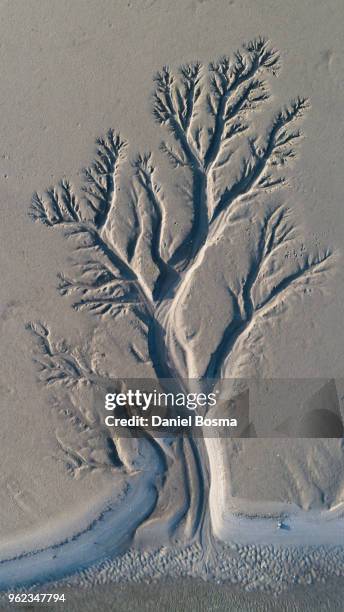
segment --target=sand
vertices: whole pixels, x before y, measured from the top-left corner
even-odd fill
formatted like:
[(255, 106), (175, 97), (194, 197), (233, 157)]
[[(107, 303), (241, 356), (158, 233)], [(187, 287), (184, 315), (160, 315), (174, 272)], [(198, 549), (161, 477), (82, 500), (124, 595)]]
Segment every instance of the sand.
[[(1, 2), (2, 27), (1, 156), (0, 161), (2, 282), (0, 303), (1, 361), (0, 588), (62, 579), (105, 560), (116, 563), (116, 555), (165, 548), (176, 555), (187, 575), (216, 580), (208, 569), (226, 545), (271, 547), (277, 559), (280, 549), (301, 550), (285, 562), (295, 576), (301, 575), (291, 560), (303, 561), (306, 546), (331, 548), (342, 545), (343, 457), (341, 439), (266, 438), (263, 428), (271, 421), (305, 414), (317, 392), (329, 384), (335, 387), (338, 416), (342, 416), (343, 374), (343, 269), (341, 262), (343, 216), (340, 162), (342, 140), (343, 56), (340, 43), (342, 8), (338, 0), (321, 5), (310, 2), (195, 1), (74, 2), (33, 0)], [(205, 380), (221, 378), (281, 380), (289, 384), (269, 406), (266, 396), (255, 406), (256, 440), (150, 438), (115, 437), (104, 427), (102, 400), (118, 379), (168, 378), (172, 375), (177, 389), (204, 390)], [(219, 578), (233, 582), (236, 569), (224, 569)], [(312, 583), (335, 572), (328, 570), (311, 577)], [(204, 552), (188, 555), (188, 545)], [(231, 57), (235, 69), (227, 67), (225, 56)], [(278, 578), (265, 589), (277, 590)], [(289, 528), (277, 528), (282, 516)], [(175, 574), (167, 563), (165, 576)]]

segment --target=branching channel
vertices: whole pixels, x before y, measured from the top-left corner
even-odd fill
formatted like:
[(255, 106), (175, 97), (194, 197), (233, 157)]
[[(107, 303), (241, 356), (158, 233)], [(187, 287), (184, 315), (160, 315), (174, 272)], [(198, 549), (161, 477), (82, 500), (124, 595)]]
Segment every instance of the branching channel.
[[(61, 295), (70, 297), (73, 310), (94, 314), (100, 321), (130, 316), (137, 321), (146, 342), (148, 355), (156, 377), (173, 380), (176, 388), (184, 391), (187, 379), (193, 377), (216, 380), (227, 375), (231, 359), (250, 331), (286, 303), (294, 292), (317, 285), (330, 269), (333, 255), (329, 249), (310, 253), (303, 250), (300, 256), (287, 260), (286, 249), (295, 248), (298, 238), (288, 207), (272, 203), (265, 196), (289, 183), (283, 169), (295, 158), (302, 135), (298, 125), (310, 104), (304, 97), (298, 97), (273, 113), (270, 82), (280, 71), (279, 53), (264, 38), (257, 38), (229, 57), (223, 57), (206, 68), (198, 62), (183, 65), (176, 74), (167, 66), (156, 74), (153, 96), (153, 114), (156, 122), (168, 135), (160, 146), (183, 186), (191, 179), (188, 204), (184, 202), (191, 220), (181, 232), (178, 223), (170, 224), (168, 201), (158, 177), (158, 153), (139, 154), (128, 164), (126, 142), (112, 130), (97, 140), (96, 158), (85, 172), (80, 198), (66, 179), (33, 198), (29, 216), (48, 227), (61, 230), (74, 246), (74, 257), (69, 274), (60, 273), (58, 288)], [(205, 366), (198, 366), (192, 335), (186, 335), (182, 318), (194, 280), (210, 253), (231, 230), (238, 205), (243, 203), (255, 237), (250, 247), (248, 267), (228, 289), (228, 306), (232, 306), (232, 316), (225, 322), (216, 346), (210, 347)], [(75, 395), (84, 385), (103, 390), (109, 382), (103, 381), (77, 350), (62, 342), (54, 346), (48, 326), (34, 323), (29, 326), (39, 350), (35, 357), (40, 379), (44, 384), (63, 387), (67, 393), (61, 401), (71, 405), (69, 412), (79, 425), (82, 437), (96, 429), (107, 448), (86, 457), (59, 438), (58, 442), (64, 453), (72, 457), (77, 470), (109, 466), (123, 468), (118, 442), (101, 425), (96, 415), (75, 407)], [(202, 488), (206, 487), (206, 470), (202, 473), (202, 453), (196, 440), (189, 443), (181, 465), (182, 479), (188, 472), (188, 458), (192, 452)], [(159, 456), (165, 455), (164, 470), (168, 469), (174, 454), (169, 442), (150, 438), (150, 442)], [(266, 129), (256, 134), (256, 116), (262, 109), (271, 109), (272, 120)], [(124, 194), (130, 194), (125, 205), (126, 226), (120, 225)], [(118, 185), (126, 174), (131, 188), (121, 190)], [(196, 512), (196, 522), (202, 525), (205, 508)], [(140, 352), (133, 349), (131, 354), (143, 362)]]

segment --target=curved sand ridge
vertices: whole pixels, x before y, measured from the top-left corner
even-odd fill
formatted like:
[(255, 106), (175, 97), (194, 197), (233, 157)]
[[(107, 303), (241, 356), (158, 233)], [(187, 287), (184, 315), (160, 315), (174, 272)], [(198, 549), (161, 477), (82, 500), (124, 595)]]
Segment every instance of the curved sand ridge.
[[(86, 529), (66, 539), (61, 531), (56, 544), (37, 550), (33, 540), (20, 555), (16, 546), (16, 554), (12, 556), (8, 546), (6, 552), (6, 557), (0, 561), (0, 590), (5, 590), (16, 587), (28, 587), (32, 585), (61, 579), (122, 553), (128, 548), (133, 534), (138, 526), (150, 515), (156, 504), (157, 492), (153, 484), (152, 473), (144, 471), (134, 477), (129, 487), (125, 500), (119, 503), (118, 498), (104, 501), (104, 508)], [(247, 544), (283, 547), (338, 546), (344, 543), (343, 503), (327, 511), (303, 511), (291, 504), (261, 504), (244, 502), (245, 509), (252, 514), (269, 513), (275, 518), (249, 518), (239, 514), (238, 506), (224, 508), (223, 497), (216, 494), (221, 484), (221, 474), (214, 469), (215, 454), (210, 452), (210, 466), (213, 477), (210, 489), (210, 514), (214, 534), (219, 538), (219, 542), (243, 545)], [(201, 560), (191, 569), (195, 576), (204, 575)], [(283, 516), (283, 527), (278, 528), (278, 516)], [(224, 575), (224, 579), (231, 579), (231, 575)], [(205, 532), (202, 537), (208, 537)]]
[(105, 501), (103, 511), (90, 524), (86, 529), (66, 539), (61, 531), (58, 543), (39, 550), (35, 549), (33, 541), (32, 548), (12, 557), (10, 550), (6, 549), (6, 558), (0, 553), (0, 589), (4, 590), (15, 587), (22, 587), (58, 579), (76, 572), (102, 560), (123, 551), (136, 528), (151, 512), (156, 502), (157, 493), (152, 484), (151, 474), (147, 472), (142, 472), (139, 477), (134, 477), (135, 482), (130, 484), (124, 503), (120, 504), (118, 498)]

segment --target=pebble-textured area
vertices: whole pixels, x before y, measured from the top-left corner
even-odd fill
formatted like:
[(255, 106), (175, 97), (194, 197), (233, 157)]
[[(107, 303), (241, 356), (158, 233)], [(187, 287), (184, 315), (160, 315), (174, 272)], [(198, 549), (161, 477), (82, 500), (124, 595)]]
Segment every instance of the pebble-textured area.
[(324, 583), (331, 578), (344, 576), (344, 551), (343, 547), (282, 548), (271, 546), (258, 547), (253, 545), (242, 546), (234, 545), (219, 548), (206, 557), (199, 544), (193, 544), (181, 549), (162, 547), (154, 551), (140, 552), (136, 550), (131, 550), (114, 560), (107, 560), (100, 564), (77, 574), (72, 578), (57, 584), (61, 588), (61, 584), (71, 587), (89, 587), (112, 582), (143, 582), (169, 577), (195, 577), (218, 582), (228, 582), (250, 591), (257, 590), (279, 594), (293, 585), (309, 585), (318, 582)]

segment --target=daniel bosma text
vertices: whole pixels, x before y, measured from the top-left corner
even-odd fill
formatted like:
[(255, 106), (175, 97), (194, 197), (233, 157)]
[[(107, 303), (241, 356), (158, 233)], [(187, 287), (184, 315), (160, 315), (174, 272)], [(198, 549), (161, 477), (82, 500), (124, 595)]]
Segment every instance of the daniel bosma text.
[(194, 415), (186, 417), (178, 417), (164, 418), (157, 415), (153, 415), (149, 418), (141, 416), (134, 416), (127, 418), (118, 418), (113, 415), (107, 415), (105, 418), (105, 424), (110, 427), (151, 427), (155, 428), (164, 427), (189, 427), (193, 426), (200, 427), (237, 427), (238, 425), (237, 419), (231, 418), (207, 418), (200, 415)]

